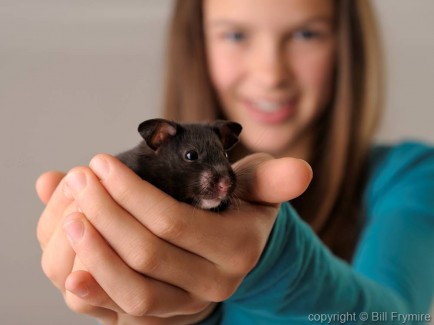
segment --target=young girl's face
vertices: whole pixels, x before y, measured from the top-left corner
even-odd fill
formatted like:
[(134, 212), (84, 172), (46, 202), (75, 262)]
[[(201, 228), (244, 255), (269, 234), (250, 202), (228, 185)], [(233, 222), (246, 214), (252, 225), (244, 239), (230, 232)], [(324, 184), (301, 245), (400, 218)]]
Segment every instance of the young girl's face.
[(277, 156), (292, 155), (307, 159), (314, 133), (312, 129), (313, 123), (331, 99), (336, 44), (335, 29), (335, 8), (332, 0), (204, 0), (204, 28), (209, 69), (212, 82), (220, 99), (226, 117), (243, 124), (242, 141), (249, 150), (268, 152)]

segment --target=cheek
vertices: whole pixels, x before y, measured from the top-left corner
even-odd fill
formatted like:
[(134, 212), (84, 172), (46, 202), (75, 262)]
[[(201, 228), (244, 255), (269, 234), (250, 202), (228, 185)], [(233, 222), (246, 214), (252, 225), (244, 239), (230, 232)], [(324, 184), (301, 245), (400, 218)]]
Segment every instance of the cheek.
[(227, 97), (236, 85), (240, 77), (241, 73), (240, 66), (235, 63), (237, 62), (241, 62), (239, 56), (224, 47), (224, 46), (216, 44), (208, 44), (207, 49), (208, 67), (211, 81), (220, 98), (223, 100)]
[(294, 62), (293, 69), (294, 73), (295, 73), (298, 85), (306, 98), (313, 105), (324, 106), (329, 101), (333, 85), (333, 74), (335, 62), (335, 52), (331, 49), (325, 49), (324, 51), (312, 52), (306, 55), (301, 56)]

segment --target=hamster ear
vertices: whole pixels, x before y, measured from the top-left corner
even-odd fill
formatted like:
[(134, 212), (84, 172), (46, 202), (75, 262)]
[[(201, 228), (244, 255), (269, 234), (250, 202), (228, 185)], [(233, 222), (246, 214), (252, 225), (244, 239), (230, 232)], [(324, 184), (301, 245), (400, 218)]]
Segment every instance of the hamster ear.
[(166, 141), (169, 138), (176, 135), (177, 129), (177, 123), (163, 119), (151, 119), (143, 122), (138, 126), (138, 131), (151, 149), (155, 151), (160, 147), (162, 143)]
[(239, 135), (242, 130), (242, 126), (235, 122), (223, 120), (216, 120), (211, 124), (214, 130), (219, 137), (222, 143), (225, 150), (230, 150), (239, 140)]

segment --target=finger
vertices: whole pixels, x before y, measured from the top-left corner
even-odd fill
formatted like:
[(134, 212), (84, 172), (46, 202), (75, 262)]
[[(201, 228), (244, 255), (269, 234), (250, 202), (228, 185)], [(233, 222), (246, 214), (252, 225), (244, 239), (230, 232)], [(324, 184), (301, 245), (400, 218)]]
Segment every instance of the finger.
[(71, 272), (75, 257), (75, 253), (72, 249), (70, 244), (65, 235), (61, 224), (60, 223), (47, 243), (43, 251), (41, 262), (42, 268), (44, 273), (50, 280), (61, 292), (65, 292), (65, 281), (67, 277)]
[(114, 311), (100, 307), (98, 307), (88, 304), (80, 298), (72, 294), (68, 293), (64, 296), (65, 304), (73, 311), (77, 313), (86, 315), (94, 318), (98, 320), (102, 324), (117, 324), (118, 314)]
[(35, 185), (38, 196), (43, 203), (47, 204), (53, 193), (60, 182), (65, 175), (65, 173), (61, 172), (53, 171), (49, 171), (39, 176), (37, 180)]
[[(76, 301), (76, 299), (71, 297), (71, 294), (81, 299), (82, 302), (92, 306), (99, 307), (117, 312), (123, 312), (122, 310), (108, 295), (96, 281), (90, 273), (84, 270), (75, 270), (69, 274), (65, 282), (65, 289), (67, 290), (65, 295), (65, 299), (69, 299), (71, 301)], [(76, 268), (74, 265), (74, 269)]]
[[(37, 228), (37, 234), (38, 240), (43, 251), (45, 250), (48, 244), (52, 239), (53, 235), (59, 227), (62, 229), (62, 220), (69, 214), (74, 212), (79, 211), (79, 207), (75, 201), (71, 201), (69, 205), (66, 206), (62, 212), (59, 212), (59, 215), (52, 215), (44, 211), (38, 223)], [(64, 239), (66, 238), (63, 232), (61, 230), (59, 234), (63, 234)]]
[[(128, 168), (113, 157), (106, 155), (98, 155), (92, 160), (90, 165), (94, 172), (102, 179), (101, 183), (94, 180), (89, 172), (84, 175), (90, 183), (86, 190), (75, 196), (80, 206), (91, 221), (100, 232), (103, 217), (89, 216), (97, 214), (94, 210), (97, 199), (103, 203), (98, 203), (99, 210), (108, 205), (109, 199), (98, 199), (99, 195), (85, 195), (86, 191), (92, 191), (88, 188), (97, 187), (102, 183), (113, 199), (153, 233), (171, 243), (220, 265), (229, 263), (242, 273), (256, 263), (256, 260), (268, 237), (268, 232), (261, 229), (270, 230), (277, 214), (277, 207), (256, 206), (241, 203), (236, 206), (236, 212), (229, 210), (221, 214), (195, 209), (191, 206), (177, 202), (148, 183), (143, 181)], [(245, 252), (246, 245), (252, 254), (251, 258), (244, 256), (227, 259), (227, 252)], [(98, 213), (102, 216), (106, 214)]]
[(95, 280), (78, 258), (75, 258), (72, 271), (65, 280), (65, 289), (64, 298), (66, 303), (71, 310), (96, 318), (102, 323), (107, 324), (116, 324), (118, 312), (123, 312), (104, 291)]
[(264, 154), (255, 154), (246, 157), (234, 164), (233, 168), (237, 176), (237, 184), (236, 195), (245, 200), (253, 202), (272, 203), (279, 203), (293, 199), (302, 194), (307, 188), (312, 178), (312, 170), (309, 164), (303, 160), (288, 157), (279, 159), (273, 159), (270, 155)]
[[(65, 300), (67, 301), (67, 305), (74, 311), (88, 315), (98, 319), (102, 324), (114, 324), (115, 319), (120, 323), (131, 324), (180, 324), (195, 323), (205, 318), (215, 307), (215, 303), (210, 303), (205, 306), (204, 310), (193, 316), (189, 315), (180, 315), (168, 318), (161, 318), (149, 316), (141, 317), (136, 317), (125, 314), (111, 299), (104, 291), (88, 271), (79, 270), (71, 273), (66, 282), (65, 287), (70, 292), (66, 292)], [(117, 313), (109, 313), (114, 310)]]
[(144, 317), (133, 317), (129, 315), (125, 314), (119, 314), (118, 320), (118, 324), (139, 325), (144, 325), (142, 324), (151, 325), (170, 325), (191, 324), (195, 324), (199, 323), (212, 313), (216, 306), (217, 305), (213, 303), (209, 303), (202, 311), (197, 313), (193, 315), (179, 315), (168, 318), (154, 317), (150, 316)]
[(98, 233), (81, 213), (76, 213), (65, 220), (64, 228), (78, 257), (86, 268), (90, 272), (101, 287), (125, 313), (135, 316), (151, 315), (158, 316), (171, 316), (180, 312), (187, 313), (197, 312), (197, 308), (203, 307), (204, 302), (199, 301), (183, 290), (139, 274), (127, 266)]
[(43, 248), (50, 239), (60, 220), (64, 217), (66, 212), (76, 209), (76, 205), (72, 204), (73, 200), (72, 197), (65, 195), (64, 186), (65, 182), (63, 178), (58, 185), (51, 196), (38, 222), (37, 229), (37, 238)]
[[(124, 261), (133, 269), (138, 272), (180, 288), (187, 290), (191, 293), (211, 300), (216, 299), (213, 287), (209, 285), (209, 276), (217, 281), (223, 276), (213, 263), (197, 255), (173, 245), (161, 239), (151, 232), (114, 201), (92, 172), (83, 168), (73, 170), (66, 178), (68, 185), (75, 172), (86, 179), (86, 189), (75, 197), (80, 205), (81, 210), (120, 257)], [(176, 272), (183, 269), (187, 265), (194, 265), (192, 272)], [(128, 237), (128, 241), (118, 239)], [(204, 287), (210, 289), (204, 291)]]
[(85, 300), (74, 294), (68, 291), (66, 291), (64, 295), (64, 299), (68, 307), (73, 311), (77, 313), (83, 314), (97, 319), (103, 324), (117, 324), (118, 313), (112, 310), (90, 304)]

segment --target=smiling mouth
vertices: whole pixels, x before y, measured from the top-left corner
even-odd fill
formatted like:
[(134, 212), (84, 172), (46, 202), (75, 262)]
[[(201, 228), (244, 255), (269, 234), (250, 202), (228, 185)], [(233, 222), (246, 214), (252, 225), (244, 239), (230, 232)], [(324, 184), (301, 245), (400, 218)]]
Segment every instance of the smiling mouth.
[(269, 112), (273, 112), (277, 111), (283, 107), (290, 105), (291, 101), (287, 100), (288, 101), (275, 101), (263, 100), (259, 100), (257, 101), (250, 101), (250, 104), (260, 111), (268, 113)]
[(253, 119), (262, 123), (271, 124), (281, 123), (286, 121), (290, 118), (295, 115), (296, 111), (296, 106), (297, 101), (295, 99), (285, 100), (244, 100), (245, 106), (249, 114)]

